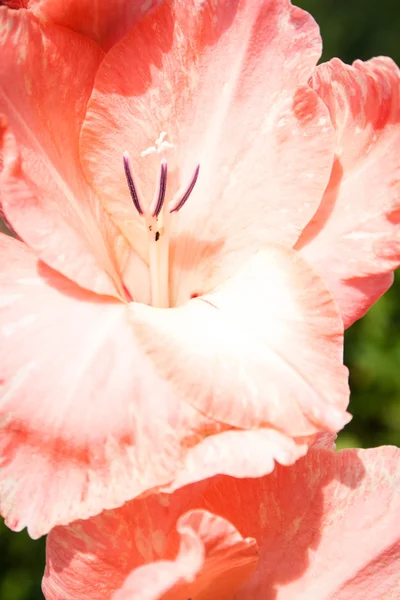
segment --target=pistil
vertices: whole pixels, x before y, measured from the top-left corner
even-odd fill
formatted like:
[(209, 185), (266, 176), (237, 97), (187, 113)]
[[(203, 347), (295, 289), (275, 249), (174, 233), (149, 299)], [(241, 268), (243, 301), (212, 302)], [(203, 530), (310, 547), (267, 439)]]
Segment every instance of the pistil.
[(170, 214), (165, 209), (165, 199), (167, 179), (167, 162), (163, 159), (160, 166), (158, 184), (154, 198), (149, 210), (145, 217), (148, 232), (149, 248), (149, 263), (152, 301), (153, 306), (165, 308), (169, 306), (169, 283), (168, 279), (169, 265), (169, 223), (166, 222)]
[(178, 192), (171, 202), (166, 206), (165, 201), (168, 170), (166, 159), (162, 159), (160, 167), (156, 191), (151, 206), (147, 207), (143, 201), (138, 185), (136, 184), (130, 159), (128, 152), (124, 152), (123, 157), (124, 169), (131, 197), (139, 216), (143, 218), (148, 233), (150, 281), (151, 287), (151, 302), (153, 306), (163, 308), (169, 307), (169, 250), (171, 227), (173, 214), (181, 210), (191, 194), (198, 178), (200, 166), (197, 166), (187, 188)]

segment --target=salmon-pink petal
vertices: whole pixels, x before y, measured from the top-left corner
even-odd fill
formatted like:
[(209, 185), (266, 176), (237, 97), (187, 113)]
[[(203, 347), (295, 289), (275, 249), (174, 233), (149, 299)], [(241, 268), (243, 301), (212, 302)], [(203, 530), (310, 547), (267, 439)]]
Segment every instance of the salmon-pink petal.
[(197, 423), (190, 407), (177, 401), (156, 374), (134, 338), (125, 304), (85, 291), (39, 262), (24, 245), (0, 233), (0, 249), (3, 265), (0, 275), (0, 327), (1, 345), (0, 368), (1, 411), (0, 446), (0, 509), (10, 527), (18, 531), (26, 525), (33, 538), (45, 533), (54, 525), (93, 515), (105, 508), (111, 508), (157, 485), (164, 485), (171, 480), (180, 466), (182, 438), (189, 436)]
[(187, 513), (178, 520), (177, 529), (180, 535), (180, 547), (176, 560), (155, 562), (135, 570), (125, 583), (122, 589), (112, 596), (112, 600), (156, 600), (161, 597), (170, 600), (193, 597), (199, 600), (206, 600), (211, 587), (213, 596), (219, 600), (231, 600), (233, 594), (251, 574), (257, 565), (258, 555), (256, 542), (252, 539), (244, 539), (238, 531), (226, 520), (203, 510), (195, 510)]
[(329, 432), (322, 432), (317, 434), (316, 435), (312, 443), (312, 447), (319, 447), (332, 450), (336, 450), (336, 444), (337, 434), (333, 434)]
[(133, 501), (113, 511), (107, 511), (92, 519), (75, 523), (68, 527), (58, 527), (51, 532), (47, 541), (47, 563), (43, 586), (44, 594), (48, 600), (70, 600), (78, 598), (83, 599), (109, 600), (115, 591), (122, 590), (114, 599), (135, 598), (142, 600), (162, 597), (171, 588), (175, 588), (166, 598), (175, 598), (174, 593), (178, 593), (178, 597), (197, 597), (202, 588), (207, 589), (211, 578), (215, 590), (222, 593), (216, 597), (223, 599), (227, 581), (236, 589), (254, 571), (258, 557), (256, 542), (251, 539), (245, 539), (227, 520), (202, 510), (192, 510), (185, 513), (190, 503), (197, 499), (205, 488), (203, 483), (180, 490), (171, 496), (155, 495)]
[[(196, 165), (200, 164), (199, 176), (191, 196), (172, 223), (172, 273), (175, 305), (188, 298), (187, 285), (210, 288), (231, 273), (266, 241), (292, 245), (317, 208), (329, 178), (333, 157), (333, 136), (326, 107), (306, 84), (320, 53), (321, 43), (317, 27), (311, 17), (285, 0), (254, 2), (250, 0), (220, 1), (166, 0), (135, 26), (127, 37), (109, 52), (99, 68), (81, 137), (81, 156), (87, 177), (135, 248), (146, 257), (146, 233), (133, 209), (123, 169), (122, 153), (129, 150), (138, 185), (148, 204), (152, 200), (161, 157), (168, 160), (167, 202), (192, 176)], [(188, 271), (195, 266), (193, 282)]]
[[(135, 500), (114, 511), (105, 512), (95, 518), (52, 530), (48, 538), (46, 570), (43, 589), (47, 600), (110, 600), (132, 600), (137, 597), (139, 584), (142, 597), (151, 599), (224, 598), (229, 591), (228, 600), (334, 600), (347, 600), (364, 597), (370, 600), (394, 599), (399, 595), (400, 529), (399, 515), (400, 449), (383, 447), (375, 450), (349, 450), (338, 453), (316, 447), (290, 467), (277, 467), (271, 475), (256, 479), (217, 478), (179, 490), (169, 496), (157, 495)], [(222, 549), (237, 539), (239, 554), (233, 553), (234, 558), (250, 558), (256, 542), (259, 552), (259, 561), (256, 569), (236, 592), (227, 586), (215, 589), (215, 579), (209, 569), (212, 546), (208, 548), (206, 540), (212, 541), (217, 531), (222, 531)], [(191, 542), (202, 540), (206, 553), (201, 574), (195, 574), (197, 581), (204, 580), (203, 595), (190, 588), (175, 588), (170, 595), (164, 593), (179, 576), (193, 574), (201, 561), (190, 543), (184, 543), (194, 531), (201, 535), (190, 537)], [(228, 569), (229, 583), (235, 584), (235, 572)], [(192, 526), (196, 516), (199, 524), (208, 528)]]
[(17, 9), (15, 10), (27, 8), (30, 2), (30, 0), (2, 0), (1, 5), (5, 5), (11, 9)]
[[(194, 482), (209, 478), (217, 474), (223, 474), (235, 477), (260, 477), (273, 471), (276, 462), (283, 465), (290, 465), (306, 454), (310, 440), (302, 438), (296, 440), (281, 432), (271, 428), (265, 428), (257, 430), (230, 430), (207, 436), (196, 445), (189, 449), (185, 457), (182, 469), (176, 476), (171, 484), (164, 489), (168, 491), (172, 491)], [(326, 434), (328, 438), (333, 436)]]
[(95, 43), (60, 27), (42, 25), (27, 11), (13, 11), (0, 7), (0, 27), (3, 33), (0, 42), (0, 111), (6, 115), (10, 131), (0, 134), (4, 165), (0, 180), (2, 208), (8, 221), (19, 236), (31, 246), (45, 262), (82, 286), (99, 293), (123, 296), (120, 272), (129, 258), (129, 250), (125, 241), (98, 202), (83, 176), (78, 154), (78, 137), (95, 72), (102, 55)]
[[(139, 19), (157, 4), (161, 0), (26, 0), (27, 7), (41, 19), (64, 26), (93, 39), (97, 42), (106, 50), (127, 33), (134, 22)], [(6, 0), (5, 4), (10, 4)]]
[[(400, 592), (400, 522), (398, 518), (400, 507), (399, 487), (400, 483), (400, 450), (392, 446), (369, 450), (349, 450), (336, 453), (321, 449), (311, 450), (307, 456), (288, 469), (279, 468), (271, 476), (241, 483), (232, 480), (223, 488), (208, 489), (206, 507), (227, 519), (245, 535), (256, 537), (260, 550), (259, 566), (254, 576), (235, 597), (235, 600), (302, 600), (350, 600), (361, 598), (371, 600), (396, 599)], [(225, 509), (221, 507), (227, 497)]]
[(291, 436), (307, 435), (323, 430), (338, 431), (349, 419), (345, 411), (348, 402), (347, 370), (342, 364), (343, 326), (335, 304), (323, 282), (295, 250), (276, 245), (269, 245), (252, 258), (237, 274), (213, 292), (177, 308), (161, 309), (132, 303), (129, 308), (134, 331), (144, 350), (162, 377), (168, 379), (180, 397), (211, 418), (234, 427), (245, 428), (273, 427)]
[(202, 483), (182, 489), (171, 495), (155, 494), (133, 500), (112, 511), (106, 511), (93, 518), (73, 523), (67, 527), (55, 527), (47, 538), (47, 557), (46, 570), (43, 582), (43, 590), (47, 600), (77, 600), (110, 600), (112, 593), (121, 588), (125, 580), (133, 570), (150, 562), (162, 559), (171, 560), (176, 556), (179, 546), (179, 536), (176, 530), (176, 524), (179, 517), (184, 514), (194, 497), (202, 493), (209, 483)]
[[(42, 259), (81, 285), (97, 293), (102, 293), (126, 298), (117, 269), (117, 263), (112, 261), (102, 240), (100, 228), (97, 223), (93, 222), (97, 240), (93, 252), (88, 243), (85, 232), (78, 230), (84, 225), (76, 222), (73, 215), (68, 219), (56, 204), (50, 204), (53, 197), (51, 187), (48, 194), (36, 186), (25, 170), (12, 133), (3, 129), (0, 133), (0, 143), (2, 139), (5, 159), (5, 166), (0, 177), (1, 204), (7, 220), (15, 231), (28, 242)], [(129, 256), (129, 250), (121, 238), (119, 256)], [(113, 230), (115, 240), (119, 235), (110, 221), (110, 234)], [(99, 220), (107, 221), (107, 217), (103, 211), (98, 214)]]
[(357, 61), (350, 67), (335, 59), (318, 67), (313, 78), (313, 86), (329, 109), (336, 132), (336, 157), (329, 184), (319, 210), (303, 234), (297, 246), (306, 257), (324, 277), (339, 304), (346, 327), (365, 313), (371, 305), (392, 283), (392, 271), (400, 264), (400, 156), (398, 150), (400, 143), (400, 70), (389, 58), (376, 58), (366, 62)]

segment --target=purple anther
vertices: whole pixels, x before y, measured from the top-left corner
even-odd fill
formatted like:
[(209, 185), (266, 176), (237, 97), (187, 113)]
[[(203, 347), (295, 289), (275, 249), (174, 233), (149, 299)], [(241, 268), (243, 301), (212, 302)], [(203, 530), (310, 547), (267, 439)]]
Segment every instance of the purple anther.
[(197, 165), (189, 185), (186, 191), (182, 197), (178, 202), (178, 203), (170, 208), (170, 213), (176, 212), (180, 210), (184, 205), (190, 196), (192, 192), (198, 178), (200, 167), (200, 165)]
[(124, 169), (129, 189), (132, 199), (134, 205), (140, 216), (142, 216), (144, 212), (141, 206), (138, 194), (135, 186), (131, 169), (130, 164), (129, 154), (126, 152), (124, 152), (123, 157)]
[(154, 209), (152, 213), (154, 218), (158, 218), (163, 206), (165, 198), (167, 181), (167, 162), (163, 159), (160, 164), (159, 183), (159, 191), (157, 201)]

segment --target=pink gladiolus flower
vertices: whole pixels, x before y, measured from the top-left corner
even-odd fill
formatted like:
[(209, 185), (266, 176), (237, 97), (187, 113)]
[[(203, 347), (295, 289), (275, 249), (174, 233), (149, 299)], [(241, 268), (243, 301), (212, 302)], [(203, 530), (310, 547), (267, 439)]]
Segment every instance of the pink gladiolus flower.
[(160, 0), (2, 0), (2, 4), (14, 9), (27, 9), (43, 21), (55, 23), (87, 36), (96, 41), (103, 49), (107, 50), (127, 33), (135, 21), (154, 8)]
[(400, 450), (390, 446), (371, 450), (348, 450), (337, 453), (320, 447), (311, 449), (307, 456), (290, 467), (277, 467), (272, 474), (262, 478), (242, 480), (220, 476), (182, 489), (169, 496), (157, 495), (132, 501), (120, 508), (51, 532), (47, 544), (47, 565), (42, 589), (47, 600), (73, 600), (77, 598), (99, 600), (273, 600), (351, 600), (355, 599), (386, 600), (398, 598), (400, 593), (400, 523), (399, 518)]
[[(0, 374), (2, 389), (0, 508), (11, 528), (27, 527), (34, 537), (54, 527), (113, 508), (152, 488), (182, 484), (221, 473), (243, 477), (265, 475), (275, 463), (291, 464), (306, 452), (310, 436), (321, 430), (337, 432), (347, 421), (348, 387), (342, 360), (342, 322), (336, 302), (310, 263), (324, 276), (334, 264), (328, 280), (346, 322), (358, 317), (377, 296), (371, 280), (386, 288), (398, 259), (395, 201), (399, 159), (388, 154), (398, 141), (398, 71), (387, 59), (351, 67), (335, 62), (314, 71), (322, 45), (312, 17), (283, 0), (202, 2), (165, 0), (104, 56), (95, 43), (64, 28), (41, 23), (30, 12), (1, 9), (0, 111), (8, 117), (1, 127), (4, 164), (1, 180), (2, 211), (23, 243), (1, 236), (1, 333), (3, 338)], [(358, 142), (348, 114), (355, 95), (360, 113)], [(358, 238), (360, 256), (349, 268), (341, 265)], [(370, 184), (371, 167), (386, 174)], [(342, 164), (341, 186), (332, 173)], [(330, 77), (336, 91), (328, 94)], [(349, 199), (359, 203), (349, 211)]]

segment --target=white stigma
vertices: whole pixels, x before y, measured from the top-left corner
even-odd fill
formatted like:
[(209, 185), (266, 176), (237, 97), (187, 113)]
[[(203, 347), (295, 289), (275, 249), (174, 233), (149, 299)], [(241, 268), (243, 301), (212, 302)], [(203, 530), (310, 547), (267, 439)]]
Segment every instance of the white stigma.
[(141, 156), (144, 157), (151, 154), (155, 153), (160, 154), (164, 151), (169, 149), (173, 149), (175, 146), (174, 144), (169, 142), (165, 139), (167, 136), (167, 132), (163, 131), (155, 141), (155, 146), (150, 146), (141, 152)]

